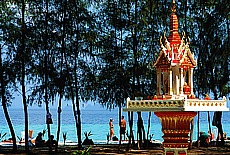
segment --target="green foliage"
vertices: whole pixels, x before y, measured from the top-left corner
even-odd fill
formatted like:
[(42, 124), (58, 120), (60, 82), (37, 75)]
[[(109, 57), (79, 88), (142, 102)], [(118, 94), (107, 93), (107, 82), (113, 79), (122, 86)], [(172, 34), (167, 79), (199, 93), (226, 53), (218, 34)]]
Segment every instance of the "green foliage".
[[(134, 93), (139, 91), (146, 96), (154, 94), (156, 89), (155, 74), (155, 70), (151, 68), (151, 64), (156, 60), (159, 49), (158, 41), (163, 32), (169, 33), (169, 22), (171, 2), (167, 1), (144, 1), (134, 0), (125, 2), (121, 1), (90, 1), (85, 2), (81, 1), (77, 4), (71, 1), (65, 5), (62, 5), (56, 1), (48, 1), (48, 13), (46, 14), (42, 3), (35, 1), (31, 2), (28, 8), (26, 6), (26, 40), (25, 44), (26, 48), (27, 82), (31, 84), (31, 89), (28, 102), (30, 104), (36, 103), (40, 106), (44, 99), (44, 93), (46, 88), (48, 100), (52, 103), (60, 88), (65, 88), (64, 95), (66, 99), (71, 99), (71, 97), (77, 95), (74, 90), (78, 88), (78, 96), (82, 101), (93, 100), (97, 100), (108, 108), (113, 108), (118, 105), (125, 105), (123, 100), (127, 97), (134, 97)], [(219, 95), (226, 95), (230, 92), (223, 91), (229, 79), (227, 68), (229, 60), (228, 29), (228, 17), (225, 13), (227, 6), (225, 0), (218, 3), (211, 1), (203, 3), (202, 1), (196, 3), (184, 1), (176, 2), (179, 21), (179, 31), (184, 30), (191, 39), (191, 49), (198, 58), (198, 67), (195, 71), (196, 74), (194, 86), (197, 92), (204, 94), (210, 91), (219, 93)], [(20, 71), (18, 63), (21, 59), (17, 51), (20, 39), (20, 19), (16, 15), (21, 6), (16, 4), (12, 7), (4, 6), (2, 11), (4, 16), (0, 20), (7, 19), (5, 23), (2, 27), (3, 37), (0, 39), (5, 42), (6, 49), (10, 51), (5, 58), (10, 58), (13, 63), (9, 64), (15, 71), (10, 73), (13, 82), (17, 78), (16, 74)], [(47, 75), (48, 84), (44, 86), (45, 74)], [(64, 56), (65, 62), (61, 63), (61, 56)], [(217, 70), (217, 74), (212, 73), (213, 70)], [(61, 76), (60, 65), (63, 67)], [(214, 66), (223, 69), (219, 71)], [(65, 6), (66, 12), (63, 11)], [(40, 59), (47, 57), (47, 59)]]
[(91, 154), (90, 151), (92, 147), (93, 146), (89, 146), (89, 147), (85, 149), (80, 151), (81, 150), (77, 150), (72, 153), (74, 155), (90, 155)]

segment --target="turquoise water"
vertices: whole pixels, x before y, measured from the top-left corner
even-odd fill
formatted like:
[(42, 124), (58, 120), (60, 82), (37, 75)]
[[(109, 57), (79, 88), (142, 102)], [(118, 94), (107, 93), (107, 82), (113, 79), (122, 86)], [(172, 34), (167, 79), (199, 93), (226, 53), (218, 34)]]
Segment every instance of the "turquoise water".
[[(119, 138), (118, 113), (118, 109), (108, 110), (101, 107), (97, 105), (93, 106), (89, 106), (82, 108), (81, 112), (82, 124), (82, 141), (84, 138), (84, 132), (88, 132), (91, 131), (93, 135), (89, 137), (96, 141), (106, 141), (109, 130), (109, 119), (112, 118), (114, 119), (114, 127), (115, 135)], [(77, 140), (75, 123), (71, 106), (66, 106), (62, 108), (61, 119), (61, 128), (60, 141), (63, 141), (62, 133), (67, 131), (67, 141), (77, 142)], [(44, 108), (39, 108), (37, 107), (33, 108), (29, 107), (29, 129), (34, 131), (33, 133), (33, 137), (36, 137), (37, 134), (47, 127), (45, 123), (45, 112)], [(24, 132), (24, 116), (23, 109), (16, 109), (10, 107), (9, 111), (16, 135), (20, 137), (23, 130)], [(162, 141), (162, 137), (161, 126), (159, 119), (152, 112), (151, 119), (150, 134), (154, 134), (153, 140), (154, 139)], [(4, 139), (11, 137), (8, 126), (5, 119), (2, 108), (0, 110), (0, 133), (8, 133)], [(223, 130), (227, 133), (227, 136), (230, 135), (230, 112), (223, 112), (222, 119), (223, 126)], [(200, 131), (206, 132), (209, 130), (208, 125), (207, 112), (200, 112)], [(51, 111), (53, 122), (51, 126), (51, 132), (56, 138), (57, 124), (57, 110), (51, 106)], [(148, 112), (143, 112), (142, 115), (146, 132), (147, 134)], [(194, 133), (193, 140), (197, 140), (197, 115), (195, 119)], [(138, 114), (134, 113), (134, 128), (135, 136), (136, 138), (137, 124), (137, 115)], [(127, 120), (128, 116), (126, 112), (123, 112), (127, 122), (127, 127), (129, 123)], [(216, 127), (211, 126), (212, 130), (216, 133)], [(211, 120), (213, 116), (213, 112), (210, 112)], [(46, 133), (43, 139), (48, 139)]]

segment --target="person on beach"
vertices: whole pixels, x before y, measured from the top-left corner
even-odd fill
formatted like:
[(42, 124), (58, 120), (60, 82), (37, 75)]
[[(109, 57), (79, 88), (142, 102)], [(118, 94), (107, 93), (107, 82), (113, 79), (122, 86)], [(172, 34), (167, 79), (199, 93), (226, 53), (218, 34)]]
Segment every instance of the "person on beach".
[(210, 142), (214, 140), (214, 133), (209, 130), (208, 129), (208, 134), (209, 142)]
[(50, 144), (53, 146), (55, 146), (56, 142), (56, 140), (54, 140), (54, 135), (50, 135), (50, 139), (49, 139), (45, 142), (45, 146), (50, 146)]
[(227, 140), (227, 136), (226, 132), (223, 132), (223, 136), (224, 140)]
[(113, 120), (114, 119), (110, 118), (109, 127), (110, 125), (110, 139), (111, 141), (114, 134), (114, 128), (113, 123), (112, 125)]
[(200, 146), (205, 147), (209, 146), (209, 139), (208, 134), (204, 132), (200, 132), (200, 138), (199, 136), (200, 140)]
[(222, 145), (224, 145), (224, 141), (225, 143), (223, 135), (223, 130), (221, 121), (222, 115), (222, 111), (215, 111), (213, 117), (212, 125), (217, 127), (218, 129), (217, 140), (220, 139), (221, 141), (219, 143), (220, 147)]
[(124, 135), (124, 139), (125, 141), (125, 137), (126, 125), (126, 119), (125, 121), (124, 116), (122, 116), (120, 124), (120, 140), (122, 140), (122, 135)]
[(44, 146), (44, 142), (45, 142), (42, 138), (42, 133), (40, 132), (39, 131), (38, 135), (35, 140), (35, 145), (36, 147), (40, 147)]

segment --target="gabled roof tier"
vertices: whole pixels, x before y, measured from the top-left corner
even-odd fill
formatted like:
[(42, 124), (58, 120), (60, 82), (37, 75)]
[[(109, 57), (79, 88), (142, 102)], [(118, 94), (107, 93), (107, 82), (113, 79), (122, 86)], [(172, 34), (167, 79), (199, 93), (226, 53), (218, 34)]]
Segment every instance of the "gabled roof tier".
[(168, 54), (167, 50), (161, 50), (157, 60), (155, 64), (153, 65), (157, 67), (157, 68), (160, 67), (158, 68), (163, 68), (167, 67), (167, 69), (170, 65), (170, 59), (168, 58)]
[(195, 68), (196, 66), (197, 65), (195, 59), (194, 61), (194, 56), (188, 48), (187, 50), (185, 50), (183, 54), (181, 54), (182, 56), (180, 60), (179, 64), (181, 67), (182, 68), (186, 69), (191, 68)]

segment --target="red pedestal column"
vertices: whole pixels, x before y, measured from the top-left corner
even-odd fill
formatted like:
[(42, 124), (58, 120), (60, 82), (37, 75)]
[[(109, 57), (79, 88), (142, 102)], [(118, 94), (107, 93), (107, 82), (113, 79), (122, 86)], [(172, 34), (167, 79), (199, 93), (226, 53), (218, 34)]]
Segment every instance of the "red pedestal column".
[(188, 148), (189, 145), (188, 140), (188, 135), (190, 132), (190, 123), (191, 121), (197, 113), (195, 112), (154, 112), (155, 114), (160, 120), (162, 124), (162, 132), (164, 133), (163, 137), (164, 141), (163, 143), (163, 147), (170, 148)]

